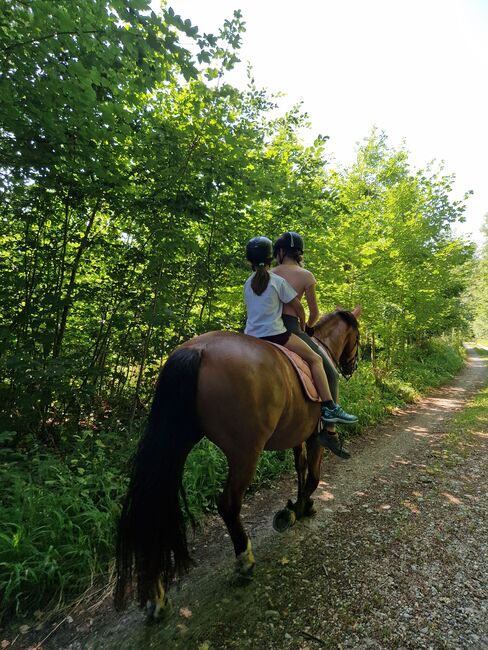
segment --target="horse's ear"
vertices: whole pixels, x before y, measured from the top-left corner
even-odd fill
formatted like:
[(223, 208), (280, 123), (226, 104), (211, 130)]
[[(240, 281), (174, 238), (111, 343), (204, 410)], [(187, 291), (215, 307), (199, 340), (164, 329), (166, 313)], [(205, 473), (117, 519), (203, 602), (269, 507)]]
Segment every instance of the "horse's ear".
[(361, 305), (357, 304), (359, 305), (354, 306), (356, 307), (352, 310), (351, 314), (352, 313), (356, 319), (359, 319), (361, 312)]

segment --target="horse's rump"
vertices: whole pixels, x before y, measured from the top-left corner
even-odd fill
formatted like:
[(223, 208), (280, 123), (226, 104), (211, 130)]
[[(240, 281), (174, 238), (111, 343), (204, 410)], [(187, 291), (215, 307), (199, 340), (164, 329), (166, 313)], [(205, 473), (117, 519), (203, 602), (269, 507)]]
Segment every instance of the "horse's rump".
[(197, 403), (197, 410), (204, 434), (228, 454), (248, 453), (250, 446), (255, 450), (270, 449), (286, 449), (300, 444), (313, 432), (319, 417), (319, 405), (306, 398), (296, 371), (281, 349), (257, 338), (233, 332), (210, 332), (194, 338), (182, 345), (202, 350)]

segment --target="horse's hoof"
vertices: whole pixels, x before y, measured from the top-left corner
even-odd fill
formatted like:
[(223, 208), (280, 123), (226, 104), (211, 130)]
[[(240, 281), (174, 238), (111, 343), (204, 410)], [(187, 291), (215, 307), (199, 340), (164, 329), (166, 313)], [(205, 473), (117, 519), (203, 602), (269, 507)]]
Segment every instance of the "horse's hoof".
[(310, 499), (306, 504), (305, 507), (304, 512), (304, 516), (311, 517), (315, 516), (317, 514), (317, 510), (315, 508), (313, 504), (313, 500)]
[(255, 561), (253, 553), (250, 539), (248, 537), (246, 550), (239, 554), (236, 558), (235, 573), (239, 578), (250, 579), (255, 565)]
[(235, 575), (240, 578), (250, 579), (252, 577), (254, 568), (254, 564), (250, 565), (245, 565), (239, 562), (236, 562), (235, 569)]
[(295, 524), (296, 520), (296, 515), (294, 511), (287, 508), (281, 510), (276, 513), (273, 519), (273, 528), (278, 532), (283, 532)]
[(166, 596), (161, 604), (154, 601), (148, 600), (146, 604), (146, 622), (150, 624), (163, 621), (165, 619), (172, 609), (171, 602)]
[(236, 566), (235, 572), (231, 575), (229, 583), (232, 587), (238, 587), (238, 588), (247, 586), (253, 582), (254, 575), (253, 568), (248, 569), (247, 572), (243, 572), (239, 571)]

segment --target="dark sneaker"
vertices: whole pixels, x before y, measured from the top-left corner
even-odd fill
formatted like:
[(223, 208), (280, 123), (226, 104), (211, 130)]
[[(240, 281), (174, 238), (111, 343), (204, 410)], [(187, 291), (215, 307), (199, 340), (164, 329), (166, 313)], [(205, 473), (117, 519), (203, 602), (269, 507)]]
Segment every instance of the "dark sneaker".
[(330, 433), (326, 430), (324, 430), (318, 434), (318, 440), (321, 445), (322, 446), (332, 451), (336, 455), (347, 460), (351, 455), (348, 451), (343, 445), (341, 441), (338, 436)]
[(351, 424), (355, 423), (359, 420), (356, 416), (349, 414), (342, 409), (342, 407), (336, 404), (334, 408), (329, 408), (325, 406), (322, 406), (321, 414), (321, 418), (323, 422), (328, 423), (334, 423)]

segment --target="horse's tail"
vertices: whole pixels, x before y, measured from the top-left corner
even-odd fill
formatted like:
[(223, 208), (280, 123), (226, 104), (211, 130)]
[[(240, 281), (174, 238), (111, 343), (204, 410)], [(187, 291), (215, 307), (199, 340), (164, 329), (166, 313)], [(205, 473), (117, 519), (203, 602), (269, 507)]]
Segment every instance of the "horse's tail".
[(187, 545), (185, 519), (181, 504), (189, 514), (182, 484), (183, 471), (186, 458), (193, 445), (202, 437), (198, 424), (196, 412), (196, 400), (198, 379), (202, 350), (190, 348), (179, 348), (169, 357), (160, 374), (146, 428), (133, 461), (130, 483), (119, 522), (116, 552), (116, 572), (117, 578), (114, 597), (115, 605), (119, 609), (124, 606), (127, 592), (131, 586), (134, 571), (137, 578), (137, 595), (141, 606), (155, 596), (160, 578), (165, 589), (173, 578), (186, 572), (191, 564)]

